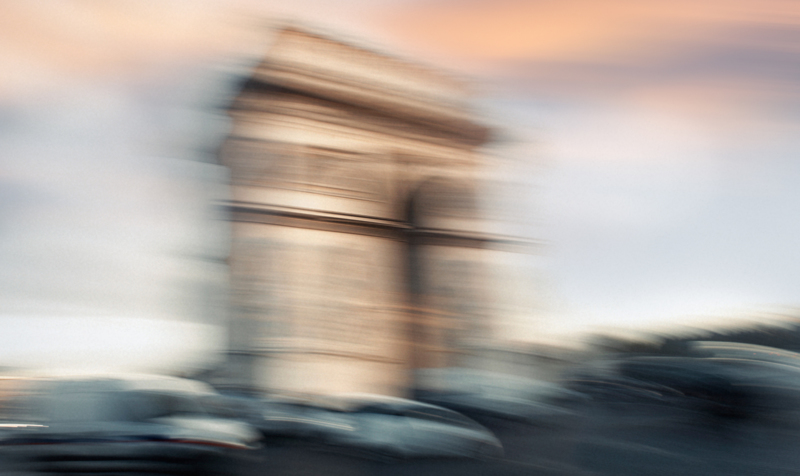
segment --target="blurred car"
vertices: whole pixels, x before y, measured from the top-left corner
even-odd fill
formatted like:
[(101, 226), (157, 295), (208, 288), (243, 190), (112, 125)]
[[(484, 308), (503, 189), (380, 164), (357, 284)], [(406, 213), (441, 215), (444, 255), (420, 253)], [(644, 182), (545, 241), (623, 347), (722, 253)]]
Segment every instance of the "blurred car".
[(791, 365), (763, 360), (739, 358), (724, 358), (712, 357), (703, 360), (714, 366), (725, 370), (729, 376), (730, 385), (740, 397), (734, 402), (736, 406), (734, 414), (745, 417), (783, 418), (800, 415), (800, 366)]
[(611, 403), (657, 405), (668, 404), (676, 398), (682, 398), (684, 394), (667, 386), (639, 380), (616, 374), (592, 374), (586, 371), (566, 376), (562, 382), (566, 387), (582, 394), (595, 403)]
[(336, 409), (332, 409), (318, 400), (298, 398), (273, 396), (262, 401), (260, 418), (252, 423), (267, 437), (278, 437), (299, 439), (309, 441), (327, 441), (334, 439), (333, 435), (343, 432), (353, 432), (354, 428), (351, 418)]
[(726, 369), (715, 366), (703, 359), (680, 356), (631, 356), (604, 360), (571, 372), (565, 377), (564, 384), (577, 391), (586, 393), (595, 402), (608, 408), (621, 404), (628, 410), (636, 409), (655, 410), (660, 406), (687, 409), (717, 416), (733, 416), (743, 408), (745, 395), (732, 385), (733, 377)]
[(208, 412), (218, 417), (246, 421), (258, 417), (261, 413), (261, 399), (253, 396), (221, 394), (208, 394), (200, 397), (200, 402)]
[(553, 422), (560, 418), (575, 415), (575, 408), (586, 399), (585, 394), (569, 389), (557, 383), (459, 368), (444, 368), (442, 369), (426, 369), (419, 374), (421, 382), (429, 388), (438, 389), (418, 392), (421, 401), (451, 409), (474, 417), (485, 416), (535, 423)]
[(353, 430), (348, 417), (325, 407), (317, 400), (302, 397), (272, 396), (264, 398), (223, 395), (217, 395), (203, 399), (203, 403), (216, 415), (242, 421), (256, 429), (266, 438), (305, 441), (322, 441), (330, 431), (341, 430), (348, 431)]
[(726, 366), (702, 358), (666, 356), (662, 357), (641, 357), (622, 361), (618, 369), (623, 377), (649, 385), (671, 390), (671, 392), (663, 391), (662, 395), (667, 403), (681, 406), (715, 416), (745, 416), (749, 408), (750, 395), (738, 384), (741, 376), (737, 376)]
[(687, 344), (689, 355), (697, 357), (714, 358), (744, 359), (754, 361), (760, 361), (786, 365), (800, 367), (800, 354), (795, 352), (766, 346), (722, 341), (694, 341)]
[(590, 396), (595, 402), (610, 403), (664, 405), (693, 410), (715, 417), (751, 418), (761, 416), (785, 416), (800, 411), (800, 360), (794, 353), (766, 347), (727, 343), (710, 343), (692, 346), (689, 356), (638, 356), (609, 360), (598, 366), (588, 366), (567, 376), (565, 384)]
[(323, 437), (325, 443), (332, 445), (359, 450), (370, 455), (388, 458), (412, 458), (435, 457), (472, 458), (483, 459), (498, 458), (503, 455), (502, 444), (491, 432), (476, 422), (457, 412), (433, 405), (400, 398), (367, 394), (348, 394), (328, 397), (324, 405), (332, 413), (346, 418), (338, 421), (344, 423), (349, 421), (350, 429), (345, 425), (331, 426)]
[(212, 474), (222, 471), (231, 460), (258, 446), (260, 437), (254, 429), (241, 422), (211, 416), (200, 403), (200, 398), (214, 393), (211, 388), (199, 382), (183, 379), (154, 376), (91, 378), (35, 380), (26, 392), (23, 408), (15, 427), (3, 432), (0, 448), (6, 467), (28, 474), (47, 473), (101, 473), (105, 474), (158, 473)]

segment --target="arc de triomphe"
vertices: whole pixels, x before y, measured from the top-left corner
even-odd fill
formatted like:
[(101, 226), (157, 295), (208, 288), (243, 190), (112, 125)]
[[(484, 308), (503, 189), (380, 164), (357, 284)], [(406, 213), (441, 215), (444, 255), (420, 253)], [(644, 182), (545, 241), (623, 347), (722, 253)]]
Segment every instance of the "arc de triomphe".
[(230, 260), (232, 299), (229, 378), (240, 384), (283, 393), (323, 393), (350, 391), (402, 394), (410, 388), (412, 369), (456, 365), (471, 348), (490, 336), (490, 319), (484, 301), (484, 249), (487, 242), (477, 204), (476, 184), (481, 157), (477, 149), (488, 140), (489, 129), (473, 120), (468, 107), (469, 85), (440, 72), (291, 25), (278, 30), (267, 56), (255, 67), (229, 110), (233, 128), (222, 149), (220, 159), (231, 171), (232, 199), (228, 204), (234, 229)]

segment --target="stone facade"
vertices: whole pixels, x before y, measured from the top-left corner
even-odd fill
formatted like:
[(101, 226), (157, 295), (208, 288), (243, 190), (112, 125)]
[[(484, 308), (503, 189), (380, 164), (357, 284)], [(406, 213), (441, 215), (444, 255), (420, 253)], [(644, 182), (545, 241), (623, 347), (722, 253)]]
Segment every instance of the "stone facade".
[(229, 110), (233, 130), (221, 150), (220, 159), (231, 171), (233, 244), (230, 259), (232, 302), (230, 380), (264, 390), (285, 393), (323, 393), (357, 391), (404, 395), (412, 385), (413, 368), (452, 365), (491, 335), (484, 293), (484, 248), (488, 242), (476, 201), (480, 155), (477, 149), (488, 140), (489, 130), (472, 119), (468, 106), (469, 92), (466, 83), (430, 69), (298, 27), (280, 28), (266, 57), (253, 71)]

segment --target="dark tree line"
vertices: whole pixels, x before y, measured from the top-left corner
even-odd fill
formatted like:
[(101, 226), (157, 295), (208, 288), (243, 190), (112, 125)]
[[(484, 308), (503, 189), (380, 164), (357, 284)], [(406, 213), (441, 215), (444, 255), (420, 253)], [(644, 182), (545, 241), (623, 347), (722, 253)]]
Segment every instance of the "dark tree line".
[(730, 342), (768, 346), (800, 353), (800, 322), (780, 325), (756, 325), (731, 329), (697, 330), (680, 334), (668, 335), (652, 335), (648, 338), (636, 339), (626, 339), (607, 336), (597, 336), (594, 342), (595, 347), (604, 351), (627, 353), (659, 355), (681, 355), (687, 351), (687, 344), (693, 341), (709, 341)]

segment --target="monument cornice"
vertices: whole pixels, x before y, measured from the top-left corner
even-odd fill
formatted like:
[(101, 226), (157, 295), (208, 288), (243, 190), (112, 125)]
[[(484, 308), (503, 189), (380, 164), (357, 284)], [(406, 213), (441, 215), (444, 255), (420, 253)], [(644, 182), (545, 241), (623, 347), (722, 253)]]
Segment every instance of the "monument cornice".
[(243, 93), (262, 87), (263, 89), (278, 88), (301, 95), (321, 99), (352, 108), (360, 108), (388, 118), (402, 118), (409, 123), (443, 132), (464, 142), (474, 145), (479, 145), (488, 141), (490, 133), (489, 128), (471, 121), (467, 112), (437, 101), (436, 98), (420, 98), (398, 90), (376, 88), (365, 82), (358, 82), (348, 78), (332, 77), (324, 71), (317, 71), (275, 63), (269, 63), (269, 68), (263, 67), (257, 70), (245, 86)]
[(253, 223), (374, 236), (405, 242), (413, 241), (416, 245), (449, 246), (465, 248), (510, 247), (529, 248), (539, 245), (534, 242), (516, 238), (462, 230), (412, 227), (404, 221), (378, 218), (361, 215), (330, 212), (321, 210), (269, 205), (234, 201), (223, 204), (234, 222)]
[(425, 123), (413, 120), (398, 120), (398, 116), (391, 116), (382, 112), (350, 104), (336, 102), (330, 99), (302, 94), (297, 91), (271, 88), (267, 90), (264, 84), (263, 97), (255, 88), (247, 89), (247, 94), (240, 96), (229, 110), (233, 112), (237, 111), (259, 113), (268, 112), (277, 116), (301, 118), (315, 121), (320, 123), (340, 126), (443, 146), (456, 147), (467, 150), (485, 143), (484, 137), (476, 137), (462, 131), (456, 131), (451, 128), (443, 128), (438, 124)]

